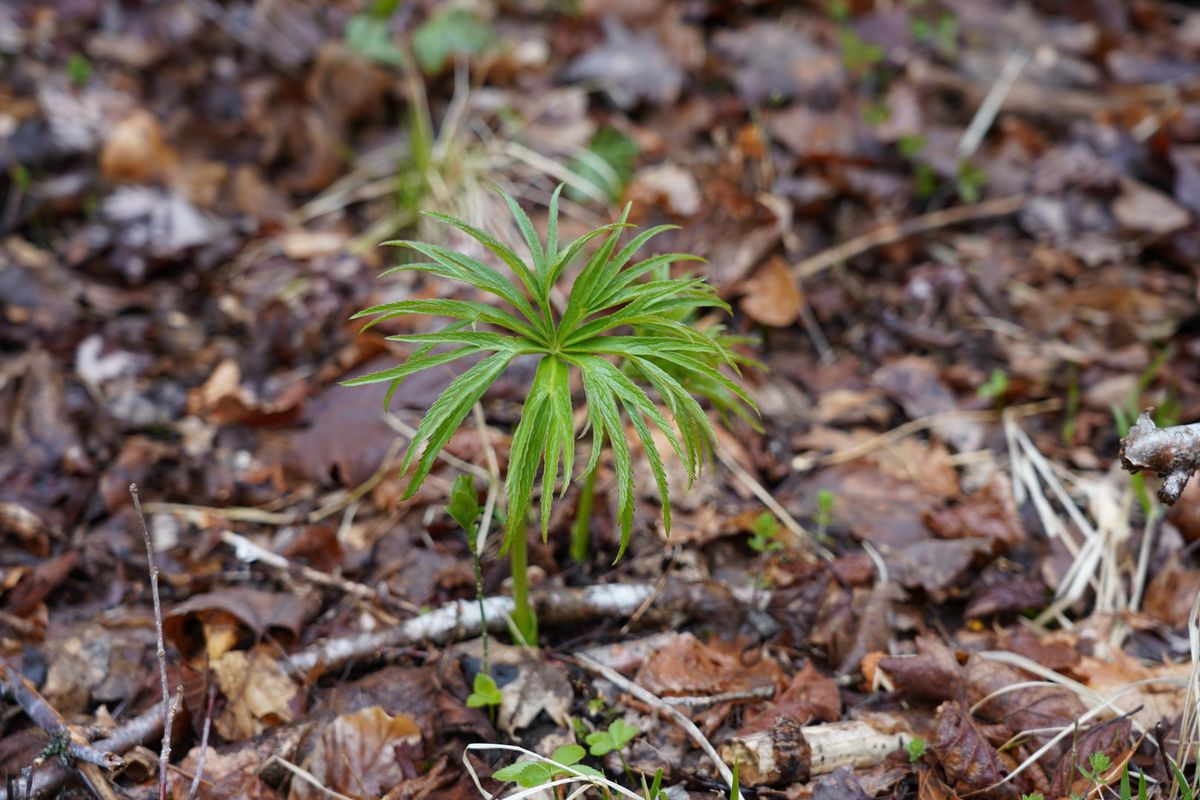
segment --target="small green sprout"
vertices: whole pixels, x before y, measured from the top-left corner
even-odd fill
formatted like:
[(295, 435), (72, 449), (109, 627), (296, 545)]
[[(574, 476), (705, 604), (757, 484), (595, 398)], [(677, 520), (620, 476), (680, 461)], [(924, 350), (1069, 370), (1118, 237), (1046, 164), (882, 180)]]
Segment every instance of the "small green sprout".
[(822, 489), (817, 492), (817, 509), (816, 522), (818, 529), (818, 536), (824, 538), (827, 530), (833, 521), (833, 511), (836, 501), (836, 495), (831, 489)]
[(620, 752), (639, 734), (639, 730), (618, 718), (611, 723), (606, 731), (597, 731), (589, 734), (586, 739), (591, 755), (599, 757), (613, 751)]
[(1003, 398), (1008, 390), (1009, 384), (1009, 379), (1008, 375), (1004, 370), (998, 369), (993, 369), (989, 375), (987, 381), (978, 387), (976, 394), (981, 398), (991, 399), (1000, 402)]
[(488, 629), (484, 599), (482, 567), (478, 549), (479, 522), (481, 510), (471, 476), (462, 473), (456, 479), (452, 487), (450, 502), (447, 506), (447, 511), (465, 532), (470, 553), (473, 562), (476, 594), (481, 620), (482, 673), (487, 673), (489, 664)]
[(473, 681), (473, 690), (466, 700), (467, 706), (473, 708), (493, 708), (500, 705), (503, 700), (502, 692), (490, 675), (483, 672), (477, 672)]
[(927, 141), (925, 137), (919, 134), (904, 134), (896, 142), (899, 153), (906, 160), (913, 160), (924, 150), (927, 145)]
[(1097, 751), (1090, 754), (1088, 758), (1088, 768), (1076, 765), (1081, 775), (1096, 784), (1101, 784), (1105, 782), (1104, 773), (1108, 771), (1112, 765), (1110, 757), (1105, 753), (1101, 751)]
[(516, 783), (524, 788), (530, 789), (545, 785), (560, 777), (572, 774), (603, 778), (603, 774), (591, 767), (579, 764), (586, 754), (585, 749), (575, 743), (558, 747), (549, 758), (553, 763), (537, 760), (522, 760), (494, 772), (492, 777), (501, 781)]
[(93, 71), (92, 64), (86, 57), (79, 53), (74, 53), (68, 59), (66, 63), (65, 70), (68, 78), (76, 87), (82, 87), (87, 84)]
[(959, 162), (956, 186), (959, 197), (966, 203), (975, 203), (979, 201), (982, 195), (982, 190), (988, 180), (988, 173), (966, 160)]
[(879, 45), (865, 41), (855, 32), (847, 28), (843, 28), (837, 33), (842, 52), (842, 64), (849, 70), (853, 72), (859, 72), (867, 69), (884, 60), (886, 53)]
[(1028, 794), (1021, 794), (1021, 800), (1045, 800), (1043, 793), (1039, 792), (1035, 792)]
[(782, 531), (782, 526), (770, 512), (763, 511), (755, 520), (751, 537), (748, 541), (748, 545), (751, 549), (760, 554), (778, 551), (784, 547), (783, 542), (779, 541), (779, 535)]
[(910, 763), (915, 763), (921, 759), (926, 753), (926, 744), (922, 738), (918, 736), (914, 736), (908, 743), (906, 747)]

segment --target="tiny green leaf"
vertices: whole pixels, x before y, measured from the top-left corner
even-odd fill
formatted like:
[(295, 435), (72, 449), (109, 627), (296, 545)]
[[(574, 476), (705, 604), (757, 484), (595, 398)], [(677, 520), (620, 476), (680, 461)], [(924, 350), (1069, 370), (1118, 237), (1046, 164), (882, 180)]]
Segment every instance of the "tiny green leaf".
[(502, 693), (491, 676), (479, 671), (475, 676), (473, 683), (473, 690), (467, 699), (467, 707), (478, 708), (501, 705), (503, 698)]

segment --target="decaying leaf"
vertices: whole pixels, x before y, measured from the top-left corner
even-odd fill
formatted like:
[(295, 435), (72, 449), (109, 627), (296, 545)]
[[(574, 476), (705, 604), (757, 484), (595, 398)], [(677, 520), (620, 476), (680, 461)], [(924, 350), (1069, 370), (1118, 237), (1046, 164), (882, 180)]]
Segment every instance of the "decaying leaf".
[(936, 737), (932, 747), (954, 791), (960, 795), (977, 792), (983, 797), (999, 800), (1011, 800), (1020, 794), (1012, 783), (999, 784), (1009, 771), (1001, 762), (994, 747), (987, 741), (962, 704), (957, 701), (948, 701), (938, 708)]
[(228, 740), (241, 741), (260, 734), (267, 728), (294, 720), (299, 713), (302, 699), (296, 685), (284, 671), (277, 660), (260, 648), (252, 651), (229, 651), (211, 663), (211, 670), (225, 701), (224, 709), (214, 720), (215, 729)]
[(416, 766), (423, 758), (421, 730), (405, 715), (390, 716), (376, 705), (352, 713), (339, 716), (323, 729), (317, 743), (301, 765), (320, 783), (319, 787), (298, 779), (292, 781), (289, 800), (318, 800), (328, 796), (321, 787), (358, 800), (373, 800), (388, 792), (392, 787), (417, 774)]

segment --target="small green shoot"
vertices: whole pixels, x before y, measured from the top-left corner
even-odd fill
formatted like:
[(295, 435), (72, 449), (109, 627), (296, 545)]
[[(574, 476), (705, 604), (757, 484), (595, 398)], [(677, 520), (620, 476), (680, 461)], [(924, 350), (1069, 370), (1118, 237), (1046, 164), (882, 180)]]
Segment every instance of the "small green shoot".
[(664, 769), (658, 768), (651, 784), (647, 786), (644, 775), (641, 778), (642, 792), (645, 800), (665, 800), (666, 794), (661, 788), (664, 775)]
[(417, 27), (412, 36), (413, 52), (419, 66), (427, 75), (435, 75), (441, 72), (455, 55), (476, 55), (484, 52), (495, 39), (494, 33), (489, 25), (463, 9), (450, 8), (440, 11)]
[(545, 785), (561, 777), (571, 775), (581, 775), (599, 778), (604, 778), (598, 770), (579, 764), (586, 754), (584, 748), (576, 744), (569, 744), (557, 748), (550, 757), (551, 763), (542, 761), (526, 760), (520, 761), (496, 771), (491, 777), (501, 781), (516, 783), (523, 788), (530, 789)]
[(836, 495), (831, 489), (822, 489), (817, 492), (817, 512), (816, 516), (817, 536), (822, 539), (826, 538), (827, 531), (833, 521), (833, 512), (836, 501)]
[(497, 710), (503, 701), (502, 692), (489, 673), (481, 672), (476, 673), (473, 682), (473, 690), (468, 696), (466, 703), (469, 708), (487, 708), (489, 717), (494, 725), (496, 718)]
[(92, 74), (93, 70), (92, 64), (86, 57), (79, 53), (74, 53), (68, 59), (66, 63), (65, 69), (68, 79), (77, 87), (82, 87), (87, 84)]
[(961, 200), (966, 203), (978, 203), (982, 195), (982, 191), (988, 180), (987, 172), (965, 160), (959, 163), (956, 181), (956, 189)]
[(1067, 363), (1067, 395), (1064, 410), (1065, 419), (1063, 424), (1062, 437), (1064, 446), (1069, 447), (1073, 446), (1077, 428), (1081, 394), (1078, 363), (1072, 361)]
[(639, 730), (618, 718), (609, 724), (607, 731), (596, 731), (589, 734), (586, 738), (590, 754), (597, 757), (602, 756), (610, 752), (620, 752), (639, 734)]
[(783, 549), (784, 545), (778, 538), (782, 530), (782, 526), (770, 512), (764, 511), (755, 520), (752, 534), (747, 543), (750, 548), (757, 553), (761, 554), (773, 552)]
[(496, 684), (494, 679), (488, 674), (483, 672), (477, 672), (473, 682), (473, 690), (467, 699), (467, 707), (478, 708), (499, 706), (502, 702), (503, 698), (502, 692)]
[(838, 33), (838, 39), (841, 46), (843, 67), (852, 72), (862, 72), (884, 60), (886, 54), (882, 47), (876, 44), (867, 42), (856, 33), (848, 28), (842, 28)]
[(405, 60), (403, 53), (392, 41), (389, 25), (389, 19), (398, 7), (400, 0), (379, 0), (369, 11), (353, 16), (347, 21), (343, 36), (347, 49), (363, 58), (389, 66), (398, 67), (404, 66)]
[(1044, 796), (1042, 792), (1035, 792), (1028, 794), (1021, 794), (1021, 800), (1045, 800)]
[(873, 127), (877, 127), (887, 122), (890, 117), (891, 112), (889, 107), (884, 102), (876, 102), (864, 105), (861, 112), (864, 121), (869, 125)]
[(925, 137), (919, 134), (904, 134), (896, 142), (898, 151), (902, 158), (911, 161), (915, 159), (924, 150), (927, 145), (927, 141)]
[(732, 770), (732, 775), (730, 791), (730, 800), (740, 800), (741, 796), (740, 791), (740, 763), (736, 758)]
[(914, 764), (918, 761), (922, 759), (926, 752), (926, 744), (922, 738), (918, 736), (914, 736), (908, 743), (906, 747), (910, 763)]
[(1104, 774), (1111, 768), (1112, 764), (1110, 757), (1104, 752), (1098, 751), (1090, 754), (1088, 758), (1088, 767), (1077, 765), (1077, 769), (1083, 777), (1097, 785), (1103, 785), (1105, 782)]
[(993, 400), (999, 408), (1002, 404), (1009, 387), (1009, 376), (1003, 369), (993, 369), (984, 383), (978, 387), (976, 393), (978, 397)]

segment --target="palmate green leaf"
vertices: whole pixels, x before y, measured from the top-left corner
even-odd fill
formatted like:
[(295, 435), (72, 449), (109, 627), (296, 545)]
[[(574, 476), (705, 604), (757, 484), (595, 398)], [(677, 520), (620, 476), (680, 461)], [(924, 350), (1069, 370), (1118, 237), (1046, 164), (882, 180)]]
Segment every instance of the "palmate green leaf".
[[(594, 472), (607, 445), (611, 453), (617, 488), (617, 520), (621, 533), (620, 558), (631, 539), (635, 491), (629, 436), (636, 436), (645, 451), (661, 502), (664, 528), (670, 533), (671, 513), (666, 467), (657, 444), (665, 438), (693, 480), (715, 447), (715, 429), (698, 397), (708, 399), (719, 412), (753, 420), (754, 403), (732, 376), (746, 360), (730, 351), (736, 340), (717, 331), (697, 330), (690, 321), (702, 309), (730, 309), (710, 284), (696, 277), (670, 278), (671, 263), (702, 260), (684, 253), (666, 253), (635, 261), (639, 249), (674, 225), (653, 227), (620, 244), (631, 211), (627, 205), (618, 220), (563, 243), (558, 238), (559, 187), (551, 197), (546, 239), (541, 241), (528, 215), (513, 198), (503, 195), (529, 254), (528, 262), (490, 233), (446, 214), (428, 215), (474, 239), (500, 263), (500, 269), (446, 247), (408, 240), (390, 243), (418, 252), (425, 260), (385, 271), (420, 271), (468, 286), (494, 298), (495, 303), (445, 299), (415, 299), (371, 306), (353, 317), (367, 320), (366, 327), (406, 316), (440, 317), (450, 321), (437, 331), (392, 334), (388, 340), (416, 346), (412, 354), (398, 366), (350, 379), (346, 385), (388, 382), (390, 394), (409, 375), (467, 357), (478, 359), (432, 402), (405, 454), (403, 469), (413, 468), (405, 497), (417, 491), (439, 454), (479, 398), (519, 354), (539, 358), (512, 440), (505, 483), (508, 511), (505, 526), (505, 548), (524, 531), (540, 474), (540, 517), (543, 540), (547, 536), (552, 502), (575, 477), (576, 416), (572, 393), (573, 376), (581, 377), (586, 409), (583, 437), (592, 449), (581, 474)], [(566, 307), (559, 315), (550, 305), (550, 294), (589, 246), (594, 247), (568, 288)]]

